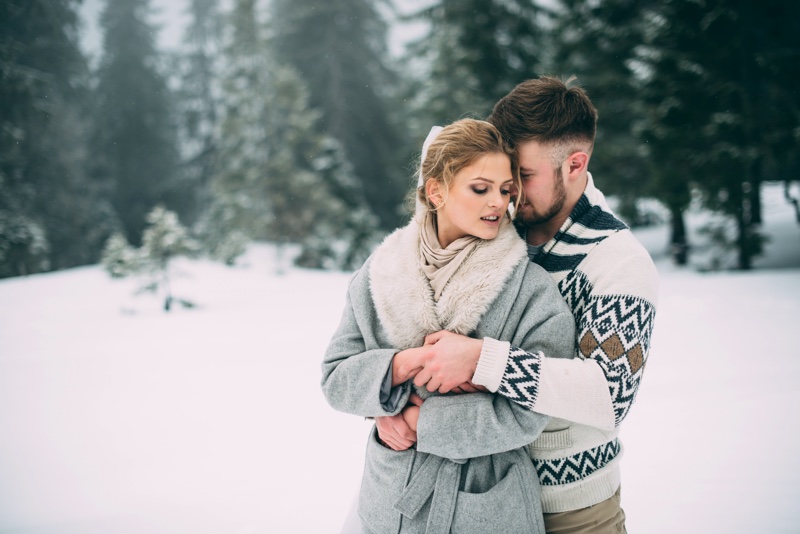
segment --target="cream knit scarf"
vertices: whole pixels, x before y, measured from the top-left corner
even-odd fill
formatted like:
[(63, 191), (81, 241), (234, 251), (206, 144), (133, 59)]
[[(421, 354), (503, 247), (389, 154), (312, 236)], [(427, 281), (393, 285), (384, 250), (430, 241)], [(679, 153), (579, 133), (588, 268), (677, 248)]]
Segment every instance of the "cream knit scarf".
[(448, 281), (462, 263), (471, 253), (480, 239), (474, 236), (466, 236), (456, 240), (445, 248), (441, 248), (437, 233), (434, 214), (428, 210), (424, 216), (420, 229), (420, 253), (422, 269), (429, 281), (434, 293), (434, 300), (438, 301)]

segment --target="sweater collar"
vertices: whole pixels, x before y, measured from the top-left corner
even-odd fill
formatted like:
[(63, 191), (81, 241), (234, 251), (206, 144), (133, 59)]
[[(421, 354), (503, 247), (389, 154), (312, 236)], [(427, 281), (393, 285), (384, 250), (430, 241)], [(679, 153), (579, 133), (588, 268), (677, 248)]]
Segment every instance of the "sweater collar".
[(592, 248), (609, 236), (628, 227), (615, 216), (609, 207), (603, 194), (594, 185), (590, 174), (584, 192), (567, 219), (553, 238), (544, 244), (541, 253), (533, 260), (553, 275), (557, 282), (580, 264)]
[(564, 241), (585, 238), (589, 236), (600, 236), (604, 237), (628, 227), (614, 215), (606, 200), (604, 195), (594, 184), (591, 173), (587, 173), (587, 184), (583, 193), (568, 217), (554, 237), (544, 244), (541, 254), (547, 254), (553, 251), (558, 244)]

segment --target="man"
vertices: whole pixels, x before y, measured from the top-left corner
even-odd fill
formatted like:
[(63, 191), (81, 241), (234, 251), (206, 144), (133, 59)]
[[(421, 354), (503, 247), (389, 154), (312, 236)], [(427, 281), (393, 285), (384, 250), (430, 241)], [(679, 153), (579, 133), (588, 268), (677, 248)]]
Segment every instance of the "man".
[[(649, 351), (657, 297), (657, 272), (647, 252), (636, 240), (626, 225), (614, 216), (587, 170), (596, 134), (597, 111), (583, 90), (550, 76), (523, 82), (497, 103), (489, 119), (518, 151), (524, 192), (515, 221), (529, 248), (529, 258), (550, 272), (576, 319), (576, 359), (549, 358), (547, 354), (525, 352), (493, 339), (478, 340), (443, 331), (426, 337), (427, 351), (398, 373), (414, 377), (414, 383), (431, 391), (475, 391), (475, 386), (504, 396), (539, 413), (553, 417), (546, 430), (529, 448), (540, 479), (547, 532), (552, 533), (612, 533), (625, 532), (625, 517), (620, 504), (620, 460), (622, 449), (617, 433), (635, 398)], [(381, 438), (400, 447), (413, 443), (416, 437), (400, 416), (381, 418), (377, 421)]]

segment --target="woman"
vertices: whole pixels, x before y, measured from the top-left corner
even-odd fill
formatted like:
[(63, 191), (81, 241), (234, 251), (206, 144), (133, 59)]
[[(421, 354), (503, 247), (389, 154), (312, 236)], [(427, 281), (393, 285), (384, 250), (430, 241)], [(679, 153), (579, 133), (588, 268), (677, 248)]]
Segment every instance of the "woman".
[(465, 119), (444, 128), (423, 153), (416, 218), (386, 238), (350, 282), (344, 314), (324, 357), (322, 387), (328, 401), (336, 410), (367, 417), (402, 414), (418, 434), (416, 447), (396, 452), (380, 442), (374, 428), (368, 441), (358, 511), (364, 532), (373, 534), (406, 533), (544, 533), (537, 476), (525, 446), (535, 440), (548, 420), (498, 396), (482, 393), (437, 395), (412, 385), (408, 376), (396, 376), (402, 362), (420, 350), (426, 335), (443, 329), (479, 338), (491, 336), (532, 352), (543, 350), (570, 358), (574, 351), (574, 320), (546, 271), (528, 261), (525, 245), (515, 232), (507, 212), (513, 191), (521, 190), (515, 154), (505, 145), (496, 129), (487, 122)]

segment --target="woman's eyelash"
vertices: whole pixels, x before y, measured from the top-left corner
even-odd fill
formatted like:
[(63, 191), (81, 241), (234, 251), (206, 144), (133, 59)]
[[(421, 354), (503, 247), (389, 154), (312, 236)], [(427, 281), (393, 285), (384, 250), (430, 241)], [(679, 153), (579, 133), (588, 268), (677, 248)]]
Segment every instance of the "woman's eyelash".
[[(477, 194), (481, 195), (485, 194), (488, 190), (488, 188), (481, 189), (475, 188), (473, 188), (473, 191)], [(511, 193), (511, 189), (501, 189), (501, 194), (506, 195), (507, 195)]]

